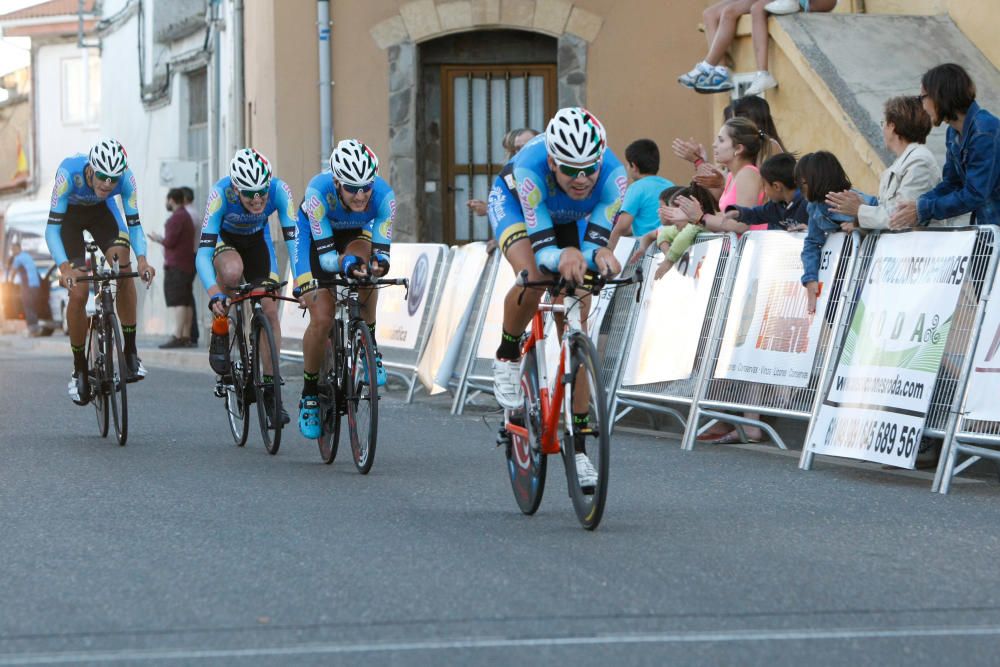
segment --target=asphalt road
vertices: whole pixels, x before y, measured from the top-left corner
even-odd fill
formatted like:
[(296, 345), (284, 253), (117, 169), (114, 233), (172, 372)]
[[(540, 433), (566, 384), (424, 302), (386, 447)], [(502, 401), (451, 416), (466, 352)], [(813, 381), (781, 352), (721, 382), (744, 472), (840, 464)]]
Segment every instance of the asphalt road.
[[(559, 461), (551, 461), (547, 492), (537, 516), (519, 514), (507, 483), (502, 452), (493, 446), (495, 415), (450, 416), (444, 403), (425, 396), (406, 406), (395, 393), (383, 399), (379, 450), (370, 476), (360, 476), (343, 454), (330, 468), (322, 464), (316, 447), (290, 429), (277, 457), (268, 456), (254, 432), (246, 449), (233, 447), (207, 373), (153, 368), (145, 382), (130, 386), (131, 437), (125, 449), (97, 436), (93, 409), (73, 406), (64, 393), (71, 360), (0, 346), (0, 665), (45, 664), (492, 664), (654, 665), (667, 664), (996, 664), (1000, 639), (1000, 587), (996, 581), (1000, 488), (994, 480), (957, 483), (947, 498), (929, 493), (930, 478), (821, 462), (813, 472), (798, 471), (795, 458), (760, 448), (706, 447), (683, 453), (675, 440), (619, 432), (615, 436), (608, 507), (600, 529), (590, 534), (576, 524)], [(298, 383), (290, 380), (285, 396), (297, 397)]]

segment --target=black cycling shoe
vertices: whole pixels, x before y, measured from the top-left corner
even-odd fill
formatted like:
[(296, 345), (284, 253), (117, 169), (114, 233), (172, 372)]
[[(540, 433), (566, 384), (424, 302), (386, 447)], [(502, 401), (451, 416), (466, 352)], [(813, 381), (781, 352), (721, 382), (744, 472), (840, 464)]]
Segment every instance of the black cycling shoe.
[(75, 404), (81, 406), (87, 405), (91, 399), (91, 389), (89, 381), (89, 375), (85, 372), (74, 372), (68, 385), (68, 391), (69, 395)]
[(131, 383), (137, 382), (141, 380), (147, 375), (147, 371), (144, 367), (136, 352), (126, 352), (124, 356), (127, 371), (126, 382)]
[[(269, 429), (274, 429), (274, 425), (275, 421), (272, 412), (274, 403), (273, 398), (274, 387), (270, 385), (266, 385), (264, 391), (265, 411), (267, 415)], [(290, 417), (282, 404), (280, 411), (280, 416), (282, 425), (286, 425), (290, 423)]]

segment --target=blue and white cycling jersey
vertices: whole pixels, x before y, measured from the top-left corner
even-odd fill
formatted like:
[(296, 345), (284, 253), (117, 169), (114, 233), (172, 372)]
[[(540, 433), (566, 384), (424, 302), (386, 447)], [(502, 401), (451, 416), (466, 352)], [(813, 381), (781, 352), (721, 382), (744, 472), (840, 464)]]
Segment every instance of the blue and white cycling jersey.
[(371, 197), (365, 211), (355, 212), (346, 207), (339, 197), (331, 172), (322, 172), (312, 178), (307, 187), (299, 213), (300, 238), (296, 267), (296, 283), (302, 285), (312, 280), (310, 260), (310, 248), (314, 245), (323, 271), (334, 272), (339, 271), (339, 255), (336, 250), (335, 233), (342, 230), (361, 230), (361, 236), (372, 241), (372, 251), (389, 256), (393, 226), (397, 209), (394, 192), (391, 187), (383, 178), (376, 176)]
[(213, 261), (217, 245), (223, 245), (221, 234), (250, 236), (262, 231), (271, 257), (271, 277), (276, 280), (278, 273), (277, 262), (268, 227), (268, 219), (272, 213), (277, 212), (290, 259), (294, 263), (297, 254), (296, 231), (296, 207), (290, 187), (279, 178), (271, 177), (266, 206), (260, 214), (248, 212), (241, 202), (236, 188), (232, 185), (230, 177), (226, 176), (218, 181), (209, 192), (199, 247), (196, 257), (196, 270), (206, 290), (216, 284), (216, 274)]
[[(135, 176), (130, 169), (126, 168), (111, 194), (107, 198), (100, 197), (86, 181), (85, 170), (89, 162), (87, 155), (77, 154), (63, 160), (57, 170), (51, 198), (49, 218), (45, 236), (51, 254), (57, 265), (68, 261), (61, 234), (62, 225), (69, 206), (106, 206), (114, 217), (122, 236), (127, 236), (136, 256), (140, 257), (146, 255), (146, 240), (140, 223), (137, 205), (137, 193)], [(124, 216), (114, 199), (120, 195), (124, 211)]]
[(557, 185), (555, 176), (548, 164), (548, 156), (544, 134), (534, 137), (513, 159), (513, 171), (526, 230), (534, 251), (537, 266), (557, 273), (562, 250), (558, 247), (554, 226), (586, 221), (581, 250), (591, 270), (597, 270), (593, 257), (597, 250), (607, 246), (615, 219), (621, 207), (628, 182), (626, 172), (621, 162), (609, 149), (604, 152), (598, 178), (590, 195), (584, 200), (574, 200)]

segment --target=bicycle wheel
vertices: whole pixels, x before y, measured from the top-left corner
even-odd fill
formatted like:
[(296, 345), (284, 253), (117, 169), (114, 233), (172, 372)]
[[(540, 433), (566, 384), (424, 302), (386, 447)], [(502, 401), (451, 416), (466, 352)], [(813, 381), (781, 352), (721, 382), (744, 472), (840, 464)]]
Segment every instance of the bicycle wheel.
[(520, 380), (524, 406), (519, 413), (511, 416), (510, 421), (516, 425), (522, 425), (527, 432), (527, 437), (508, 431), (508, 440), (506, 444), (506, 455), (511, 486), (516, 501), (523, 514), (532, 515), (537, 511), (543, 496), (546, 478), (547, 458), (541, 451), (542, 422), (541, 417), (541, 407), (535, 347), (525, 354)]
[[(566, 384), (566, 399), (563, 405), (563, 423), (561, 448), (566, 470), (568, 487), (578, 519), (587, 530), (594, 530), (600, 522), (604, 509), (608, 485), (610, 440), (607, 405), (604, 388), (599, 379), (596, 349), (587, 334), (578, 332), (571, 335), (568, 347), (567, 369), (564, 377)], [(574, 436), (570, 436), (570, 425), (574, 425), (577, 441), (585, 446), (586, 454), (598, 475), (594, 489), (583, 489), (580, 485), (577, 470)], [(574, 424), (574, 405), (587, 404), (587, 424), (584, 428)], [(586, 402), (580, 395), (581, 391), (586, 394)]]
[(103, 387), (104, 369), (104, 352), (100, 334), (101, 325), (98, 317), (91, 317), (87, 343), (88, 373), (90, 377), (91, 401), (95, 409), (100, 436), (107, 437), (109, 430), (109, 407)]
[(338, 375), (340, 375), (332, 339), (327, 339), (324, 356), (320, 371), (320, 382), (318, 390), (318, 399), (320, 408), (321, 434), (317, 441), (322, 459), (328, 465), (334, 461), (338, 450), (340, 435), (342, 395), (343, 386), (338, 387)]
[(114, 313), (110, 313), (106, 316), (105, 343), (105, 377), (107, 394), (111, 407), (117, 440), (120, 446), (125, 446), (128, 434), (127, 394), (125, 376), (126, 370), (122, 338), (117, 317)]
[(368, 325), (362, 320), (353, 320), (350, 324), (350, 364), (348, 370), (347, 392), (345, 396), (352, 451), (356, 468), (361, 474), (367, 474), (372, 466), (376, 447), (378, 418), (378, 392), (376, 380), (376, 367), (374, 355), (374, 346)]
[(230, 368), (229, 376), (223, 379), (225, 394), (225, 405), (228, 425), (236, 445), (241, 448), (246, 444), (250, 422), (248, 418), (250, 371), (246, 341), (241, 322), (239, 325), (231, 316), (229, 329), (232, 333), (229, 350)]
[[(260, 428), (266, 451), (275, 456), (279, 450), (283, 425), (281, 417), (281, 384), (278, 351), (269, 319), (262, 315), (255, 315), (252, 320), (252, 333), (253, 349), (251, 353), (251, 361), (253, 369), (253, 380)], [(272, 391), (264, 392), (264, 359), (270, 359), (272, 382)], [(273, 423), (269, 423), (268, 411), (274, 416)]]

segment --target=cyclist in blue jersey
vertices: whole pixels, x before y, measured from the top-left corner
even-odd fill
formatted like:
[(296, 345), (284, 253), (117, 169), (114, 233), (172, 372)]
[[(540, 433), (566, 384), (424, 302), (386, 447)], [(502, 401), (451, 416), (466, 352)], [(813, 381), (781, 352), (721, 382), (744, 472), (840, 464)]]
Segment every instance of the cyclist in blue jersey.
[[(243, 148), (236, 153), (230, 164), (230, 174), (217, 182), (209, 192), (196, 262), (198, 275), (209, 295), (209, 307), (217, 317), (227, 316), (229, 293), (245, 279), (249, 283), (261, 285), (278, 283), (278, 265), (268, 223), (271, 214), (277, 211), (290, 260), (293, 264), (297, 255), (296, 208), (291, 190), (287, 184), (273, 175), (269, 161), (253, 148)], [(213, 332), (209, 353), (210, 367), (222, 377), (229, 373), (229, 347), (227, 338)], [(281, 336), (276, 300), (263, 299), (261, 305), (272, 327), (276, 344), (280, 350)], [(274, 405), (267, 391), (273, 392), (271, 360), (266, 354), (263, 358), (266, 406)], [(283, 423), (290, 422), (287, 413), (282, 407), (280, 417)], [(275, 416), (268, 414), (270, 423), (275, 423)]]
[[(126, 151), (116, 139), (103, 139), (93, 146), (87, 155), (80, 154), (64, 159), (56, 172), (45, 239), (69, 291), (69, 300), (66, 310), (70, 341), (74, 359), (74, 371), (68, 387), (69, 396), (79, 405), (86, 405), (91, 397), (85, 352), (88, 319), (85, 309), (88, 297), (88, 285), (78, 280), (88, 275), (84, 231), (88, 232), (110, 262), (117, 261), (121, 272), (131, 272), (130, 251), (134, 251), (137, 259), (137, 271), (148, 286), (156, 272), (146, 261), (146, 242), (139, 219), (135, 176), (128, 167)], [(117, 309), (123, 333), (127, 383), (140, 380), (147, 375), (136, 350), (136, 291), (133, 279), (124, 279), (118, 282)], [(122, 207), (116, 203), (120, 196)]]
[[(607, 245), (615, 218), (621, 206), (627, 184), (627, 175), (620, 161), (606, 146), (606, 136), (603, 126), (589, 111), (580, 107), (567, 107), (558, 111), (548, 124), (545, 134), (534, 138), (503, 168), (489, 196), (488, 211), (497, 241), (516, 274), (527, 269), (529, 281), (543, 280), (540, 270), (556, 273), (568, 281), (583, 285), (588, 270), (610, 276), (620, 273), (621, 266)], [(501, 340), (494, 362), (494, 393), (501, 406), (513, 410), (521, 405), (519, 393), (520, 339), (537, 308), (542, 292), (514, 286), (506, 296)], [(596, 473), (583, 451), (582, 440), (577, 443), (577, 466), (582, 487), (593, 486)]]
[[(319, 173), (309, 182), (299, 213), (299, 250), (296, 266), (296, 293), (310, 312), (310, 322), (303, 337), (304, 377), (298, 427), (305, 438), (314, 439), (321, 433), (317, 387), (325, 343), (330, 330), (335, 308), (334, 295), (328, 290), (316, 290), (316, 281), (335, 277), (339, 274), (356, 277), (382, 277), (389, 271), (389, 254), (396, 207), (394, 192), (388, 183), (377, 175), (379, 162), (372, 149), (354, 138), (339, 142), (330, 156), (330, 172)], [(378, 291), (370, 288), (360, 288), (361, 315), (368, 324), (374, 341)], [(386, 375), (376, 343), (375, 361), (378, 385), (385, 385)]]

